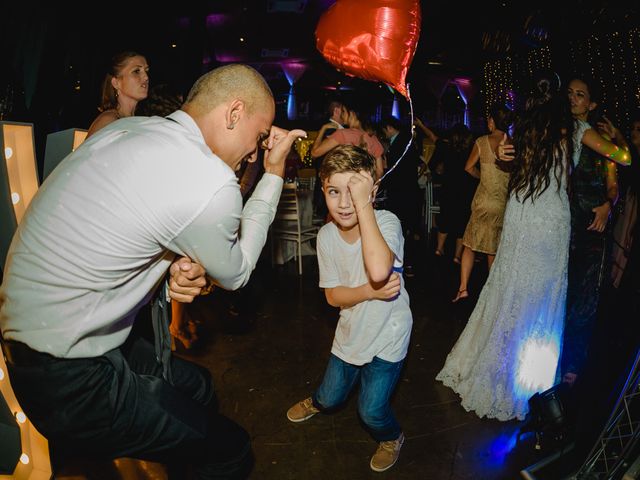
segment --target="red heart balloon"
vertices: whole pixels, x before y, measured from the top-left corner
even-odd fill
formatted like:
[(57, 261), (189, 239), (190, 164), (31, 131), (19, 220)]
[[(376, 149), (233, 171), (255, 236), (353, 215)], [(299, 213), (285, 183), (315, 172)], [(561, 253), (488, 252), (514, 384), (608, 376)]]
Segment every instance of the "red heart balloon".
[(326, 60), (340, 70), (349, 75), (375, 81), (382, 81), (394, 88), (406, 97), (407, 93), (405, 82), (406, 75), (414, 55), (420, 32), (421, 14), (419, 0), (338, 0), (321, 17), (316, 29), (316, 45)]

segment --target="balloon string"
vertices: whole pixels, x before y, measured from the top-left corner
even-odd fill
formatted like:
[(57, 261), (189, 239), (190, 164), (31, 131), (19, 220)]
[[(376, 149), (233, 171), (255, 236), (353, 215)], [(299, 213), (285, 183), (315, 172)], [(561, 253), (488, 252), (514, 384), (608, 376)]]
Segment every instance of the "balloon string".
[(410, 87), (407, 83), (407, 97), (409, 102), (410, 110), (411, 134), (408, 142), (402, 154), (396, 161), (393, 165), (376, 183), (377, 185), (388, 175), (396, 168), (399, 163), (404, 157), (408, 151), (413, 141), (413, 136), (415, 131), (413, 107), (410, 92)]
[(391, 168), (387, 170), (380, 179), (377, 180), (374, 185), (367, 204), (373, 201), (372, 194), (380, 184), (384, 178), (392, 172), (396, 168), (399, 163), (404, 157), (408, 151), (413, 141), (415, 131), (414, 118), (414, 113), (410, 91), (410, 84), (406, 83), (407, 94), (407, 98), (409, 103), (410, 111), (410, 117), (411, 133), (407, 144), (402, 154), (396, 161)]

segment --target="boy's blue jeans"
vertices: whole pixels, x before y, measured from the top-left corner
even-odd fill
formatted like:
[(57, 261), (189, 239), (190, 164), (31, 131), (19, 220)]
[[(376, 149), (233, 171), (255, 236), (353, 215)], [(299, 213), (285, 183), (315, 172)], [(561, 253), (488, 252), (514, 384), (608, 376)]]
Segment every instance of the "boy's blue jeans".
[(338, 406), (345, 401), (358, 379), (360, 377), (360, 392), (358, 402), (358, 410), (360, 417), (367, 427), (375, 440), (379, 442), (398, 439), (401, 429), (390, 408), (390, 399), (398, 380), (404, 360), (395, 363), (386, 361), (375, 356), (370, 363), (360, 366), (352, 365), (331, 354), (323, 381), (312, 397), (314, 406), (322, 411), (331, 409)]

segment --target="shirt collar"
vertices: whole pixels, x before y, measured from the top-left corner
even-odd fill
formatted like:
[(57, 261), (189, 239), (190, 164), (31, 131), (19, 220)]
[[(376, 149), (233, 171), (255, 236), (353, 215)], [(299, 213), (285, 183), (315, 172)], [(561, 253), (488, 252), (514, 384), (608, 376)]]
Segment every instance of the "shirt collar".
[(397, 132), (397, 133), (393, 135), (390, 139), (390, 144), (392, 144), (395, 140), (399, 134), (399, 132)]
[(336, 125), (338, 129), (343, 129), (344, 127), (343, 125), (331, 118), (330, 117), (329, 122), (330, 122)]
[(206, 144), (205, 140), (200, 129), (193, 118), (187, 113), (181, 110), (177, 110), (166, 117), (178, 123), (186, 129), (191, 133), (197, 136), (202, 142)]

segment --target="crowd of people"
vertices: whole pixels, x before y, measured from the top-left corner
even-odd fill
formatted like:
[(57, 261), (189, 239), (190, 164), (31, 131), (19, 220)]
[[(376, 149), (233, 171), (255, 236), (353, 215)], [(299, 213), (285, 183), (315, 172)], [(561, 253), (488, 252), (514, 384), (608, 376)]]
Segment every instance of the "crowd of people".
[[(198, 478), (247, 478), (253, 461), (249, 436), (243, 428), (218, 410), (209, 371), (163, 351), (168, 334), (188, 345), (197, 339), (197, 330), (184, 319), (181, 306), (215, 286), (233, 291), (246, 285), (264, 247), (282, 189), (286, 160), (295, 141), (307, 133), (274, 127), (275, 107), (272, 91), (259, 73), (245, 65), (226, 65), (199, 77), (185, 99), (165, 86), (150, 90), (147, 59), (133, 51), (117, 55), (104, 81), (99, 117), (90, 125), (86, 142), (63, 161), (39, 190), (15, 235), (7, 257), (0, 297), (0, 329), (12, 385), (27, 415), (50, 441), (57, 459), (72, 453), (111, 457), (126, 456), (161, 461), (178, 470), (189, 466)], [(575, 78), (563, 89), (558, 76), (549, 72), (538, 76), (521, 113), (496, 104), (487, 116), (487, 134), (476, 138), (464, 124), (439, 134), (417, 119), (416, 128), (437, 146), (430, 165), (442, 165), (436, 257), (444, 257), (448, 236), (455, 241), (453, 261), (460, 266), (460, 282), (452, 302), (466, 301), (476, 253), (485, 254), (489, 273), (470, 318), (436, 378), (461, 396), (463, 408), (502, 421), (526, 418), (529, 397), (561, 381), (573, 385), (581, 375), (603, 284), (610, 276), (614, 210), (619, 197), (637, 199), (637, 185), (620, 192), (615, 165), (628, 166), (640, 141), (640, 120), (630, 145), (606, 116), (598, 113), (599, 94), (589, 79)], [(317, 170), (316, 214), (326, 217), (316, 241), (320, 283), (329, 304), (341, 310), (324, 377), (315, 390), (285, 411), (290, 422), (303, 422), (339, 407), (359, 383), (358, 414), (378, 445), (369, 465), (377, 473), (394, 466), (406, 437), (390, 406), (409, 346), (413, 318), (404, 279), (413, 276), (421, 211), (418, 173), (424, 166), (412, 126), (389, 116), (376, 129), (356, 106), (334, 100), (310, 150)], [(154, 304), (155, 345), (131, 332), (142, 307)], [(621, 242), (631, 241), (629, 225), (618, 233)]]

